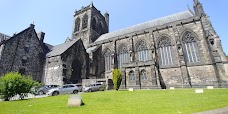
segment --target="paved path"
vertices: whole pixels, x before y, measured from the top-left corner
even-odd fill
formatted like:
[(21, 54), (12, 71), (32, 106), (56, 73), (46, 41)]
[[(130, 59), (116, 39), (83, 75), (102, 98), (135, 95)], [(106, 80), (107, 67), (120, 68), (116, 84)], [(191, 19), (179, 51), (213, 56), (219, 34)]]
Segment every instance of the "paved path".
[[(49, 96), (47, 95), (36, 95), (28, 93), (29, 94), (25, 97), (23, 98), (26, 99), (37, 98), (41, 98)], [(10, 98), (10, 101), (15, 100), (20, 100), (20, 96), (18, 95), (13, 96), (15, 97)], [(0, 101), (3, 101), (3, 99), (0, 99)]]
[(226, 108), (222, 108), (213, 110), (206, 111), (204, 112), (194, 113), (195, 114), (228, 114), (228, 107), (224, 107)]

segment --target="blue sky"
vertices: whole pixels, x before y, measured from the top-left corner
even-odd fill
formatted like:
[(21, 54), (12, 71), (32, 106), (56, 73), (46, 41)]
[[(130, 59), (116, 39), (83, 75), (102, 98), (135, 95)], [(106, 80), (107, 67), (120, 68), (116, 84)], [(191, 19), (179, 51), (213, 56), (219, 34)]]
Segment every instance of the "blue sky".
[[(71, 37), (72, 28), (73, 24), (73, 16), (75, 9), (79, 10), (82, 6), (86, 6), (90, 4), (92, 0), (0, 0), (0, 32), (12, 36), (16, 31), (17, 33), (28, 27), (32, 23), (34, 22), (36, 31), (38, 32), (43, 31), (46, 33), (45, 39), (44, 41), (53, 45), (56, 45), (64, 42), (67, 37)], [(187, 4), (192, 10), (193, 0), (93, 0), (94, 6), (104, 14), (107, 10), (110, 15), (110, 32), (147, 21), (179, 12), (183, 11), (188, 9)], [(209, 16), (216, 31), (220, 37), (222, 41), (223, 48), (226, 54), (228, 54), (228, 28), (228, 24), (226, 23), (228, 19), (228, 15), (226, 13), (228, 10), (228, 0), (200, 0), (203, 4), (205, 11)]]

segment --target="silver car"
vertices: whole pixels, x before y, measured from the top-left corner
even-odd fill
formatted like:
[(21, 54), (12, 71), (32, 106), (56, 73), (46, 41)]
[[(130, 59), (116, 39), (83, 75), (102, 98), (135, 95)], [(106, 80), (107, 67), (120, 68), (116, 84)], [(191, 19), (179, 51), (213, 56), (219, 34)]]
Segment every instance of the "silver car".
[(100, 88), (102, 84), (98, 83), (94, 83), (96, 84), (91, 84), (83, 88), (83, 91), (86, 92), (99, 91)]
[(62, 87), (51, 89), (48, 91), (47, 95), (55, 96), (61, 94), (76, 94), (80, 91), (78, 87), (74, 84), (65, 84), (67, 85), (63, 85)]

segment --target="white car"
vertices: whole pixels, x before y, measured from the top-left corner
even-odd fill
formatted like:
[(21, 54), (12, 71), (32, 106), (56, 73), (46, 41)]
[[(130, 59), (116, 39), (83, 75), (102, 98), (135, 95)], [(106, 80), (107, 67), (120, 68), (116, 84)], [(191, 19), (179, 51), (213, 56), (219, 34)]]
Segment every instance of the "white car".
[(86, 92), (99, 91), (100, 88), (102, 84), (98, 83), (94, 83), (96, 84), (91, 84), (85, 87), (84, 87), (82, 91)]
[(48, 95), (55, 96), (61, 94), (76, 94), (80, 91), (78, 87), (74, 84), (65, 84), (67, 85), (63, 85), (62, 87), (50, 89), (47, 94)]

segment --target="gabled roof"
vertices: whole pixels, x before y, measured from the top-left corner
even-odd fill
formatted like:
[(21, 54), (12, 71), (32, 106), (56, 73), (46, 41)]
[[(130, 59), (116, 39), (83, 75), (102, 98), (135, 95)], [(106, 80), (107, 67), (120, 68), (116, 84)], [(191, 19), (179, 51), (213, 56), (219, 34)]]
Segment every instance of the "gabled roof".
[(63, 53), (74, 44), (80, 39), (74, 39), (71, 41), (69, 41), (59, 45), (53, 47), (50, 52), (46, 54), (46, 57), (51, 57), (61, 55)]
[(138, 31), (144, 30), (150, 28), (156, 27), (159, 26), (173, 22), (185, 19), (187, 19), (194, 16), (194, 15), (191, 10), (187, 10), (182, 12), (181, 12), (167, 16), (160, 18), (152, 20), (147, 22), (132, 26), (127, 28), (121, 29), (116, 31), (101, 35), (95, 42), (97, 42), (108, 39), (123, 35), (131, 33)]

